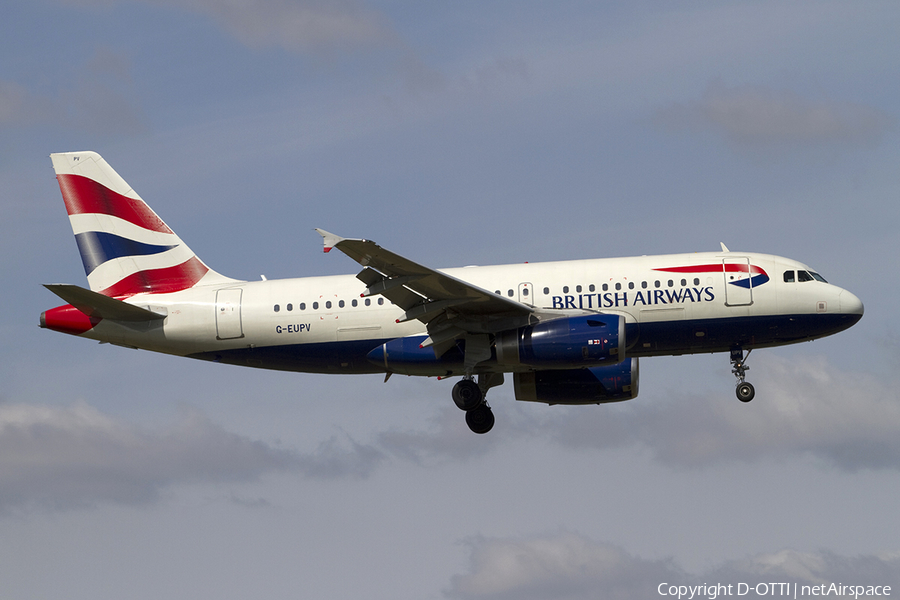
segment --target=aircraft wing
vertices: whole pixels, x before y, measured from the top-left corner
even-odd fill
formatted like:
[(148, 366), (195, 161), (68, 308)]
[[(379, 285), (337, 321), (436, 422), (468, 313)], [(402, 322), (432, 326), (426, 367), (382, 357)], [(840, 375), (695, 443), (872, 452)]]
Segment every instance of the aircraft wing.
[(345, 239), (320, 229), (315, 229), (324, 237), (325, 253), (336, 247), (365, 268), (356, 276), (367, 286), (363, 296), (383, 295), (406, 312), (397, 322), (416, 319), (426, 324), (430, 337), (422, 346), (435, 345), (436, 354), (453, 344), (455, 339), (466, 334), (492, 333), (527, 324), (534, 311), (533, 307), (499, 295), (439, 271), (421, 265), (381, 247), (373, 241), (361, 239)]

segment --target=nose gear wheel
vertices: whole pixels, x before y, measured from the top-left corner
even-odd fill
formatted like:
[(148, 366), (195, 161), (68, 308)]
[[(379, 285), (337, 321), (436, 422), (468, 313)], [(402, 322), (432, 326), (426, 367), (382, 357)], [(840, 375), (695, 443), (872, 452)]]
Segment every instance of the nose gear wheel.
[(746, 403), (751, 401), (755, 395), (755, 389), (753, 385), (745, 380), (746, 372), (750, 367), (745, 364), (752, 350), (748, 351), (745, 356), (742, 348), (736, 347), (731, 350), (730, 357), (732, 365), (732, 372), (738, 380), (736, 386), (736, 396), (742, 402)]

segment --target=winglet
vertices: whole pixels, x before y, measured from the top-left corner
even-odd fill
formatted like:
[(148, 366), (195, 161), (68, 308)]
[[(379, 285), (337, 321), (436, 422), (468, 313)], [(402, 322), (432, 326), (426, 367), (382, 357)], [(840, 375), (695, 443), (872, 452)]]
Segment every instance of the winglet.
[(314, 229), (323, 237), (324, 245), (324, 252), (327, 253), (335, 246), (339, 243), (345, 239), (343, 238), (319, 228)]

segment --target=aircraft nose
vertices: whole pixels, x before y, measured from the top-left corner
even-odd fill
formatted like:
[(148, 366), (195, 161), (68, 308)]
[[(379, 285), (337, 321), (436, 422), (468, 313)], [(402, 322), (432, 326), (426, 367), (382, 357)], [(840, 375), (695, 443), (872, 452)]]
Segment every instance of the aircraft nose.
[(839, 296), (841, 311), (844, 314), (855, 314), (861, 317), (864, 312), (864, 306), (860, 299), (849, 291), (843, 290)]

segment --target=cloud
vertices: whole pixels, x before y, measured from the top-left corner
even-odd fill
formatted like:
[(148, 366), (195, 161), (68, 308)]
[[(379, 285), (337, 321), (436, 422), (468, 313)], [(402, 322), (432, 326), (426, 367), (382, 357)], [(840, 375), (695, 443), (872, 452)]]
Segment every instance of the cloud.
[(251, 47), (278, 46), (286, 49), (308, 51), (325, 49), (329, 50), (379, 46), (392, 42), (394, 36), (385, 20), (379, 13), (366, 9), (358, 3), (349, 0), (339, 1), (304, 0), (261, 0), (241, 2), (222, 2), (218, 0), (160, 0), (162, 4), (177, 6), (210, 16), (243, 43)]
[(897, 573), (900, 572), (900, 553), (896, 552), (853, 556), (844, 556), (828, 551), (813, 553), (795, 551), (786, 549), (772, 554), (762, 554), (741, 559), (728, 561), (706, 573), (708, 580), (739, 581), (747, 581), (757, 577), (761, 581), (787, 581), (813, 585), (822, 583), (841, 582), (848, 585), (897, 585)]
[(652, 561), (633, 556), (614, 545), (597, 543), (575, 533), (565, 532), (555, 535), (505, 539), (474, 538), (467, 542), (470, 548), (470, 568), (468, 573), (454, 576), (446, 593), (449, 597), (475, 599), (543, 600), (547, 598), (586, 599), (607, 598), (611, 600), (644, 597), (660, 582), (677, 578), (682, 574), (670, 561)]
[[(565, 448), (606, 450), (625, 448), (647, 449), (656, 462), (674, 468), (701, 468), (723, 463), (791, 460), (807, 456), (850, 473), (863, 469), (900, 469), (900, 406), (893, 391), (900, 383), (838, 368), (822, 357), (780, 358), (771, 354), (753, 355), (757, 399), (747, 405), (737, 401), (730, 388), (712, 391), (679, 390), (662, 399), (665, 390), (644, 390), (641, 396), (626, 403), (596, 406), (558, 407), (526, 411), (509, 402), (496, 409), (498, 423), (490, 433), (477, 437), (465, 427), (462, 413), (452, 406), (443, 407), (426, 430), (406, 430), (395, 428), (375, 434), (370, 445), (345, 456), (345, 470), (351, 474), (356, 467), (368, 474), (383, 461), (395, 459), (426, 466), (445, 461), (463, 461), (482, 456), (511, 440), (547, 439)], [(365, 464), (352, 468), (347, 461), (361, 460)]]
[(73, 81), (60, 87), (54, 94), (37, 93), (16, 82), (0, 80), (0, 128), (19, 128), (44, 125), (78, 131), (89, 131), (93, 133), (134, 135), (144, 130), (144, 118), (135, 95), (130, 73), (131, 65), (125, 57), (107, 48), (100, 47), (86, 62), (73, 68)]
[(496, 428), (486, 435), (477, 435), (472, 433), (465, 424), (464, 413), (452, 404), (443, 408), (432, 420), (430, 429), (423, 431), (414, 431), (394, 429), (376, 435), (376, 444), (389, 455), (421, 465), (448, 460), (466, 460), (483, 455), (497, 446), (500, 441), (508, 438), (509, 432), (501, 428)]
[(606, 544), (598, 544), (574, 533), (562, 533), (557, 535), (518, 539), (478, 538), (470, 540), (470, 573), (453, 576), (448, 596), (462, 598), (526, 599), (561, 598), (625, 598), (640, 597), (645, 579), (651, 573), (644, 571), (654, 571), (656, 581), (668, 579), (678, 572), (667, 562), (645, 561), (629, 555), (620, 548)]
[[(360, 2), (352, 0), (142, 0), (147, 4), (191, 12), (208, 17), (246, 46), (254, 48), (267, 47), (279, 47), (293, 51), (313, 52), (367, 48), (393, 44), (397, 37), (383, 15), (366, 7)], [(121, 0), (59, 0), (65, 4), (88, 7), (117, 5)]]
[(186, 412), (167, 429), (150, 430), (107, 416), (83, 402), (65, 408), (20, 404), (0, 404), (0, 511), (33, 506), (55, 509), (88, 507), (101, 503), (145, 504), (157, 501), (163, 489), (180, 484), (250, 482), (268, 473), (290, 473), (313, 480), (367, 478), (385, 463), (396, 459), (420, 465), (469, 460), (488, 453), (508, 440), (548, 438), (561, 446), (577, 449), (647, 448), (658, 463), (677, 468), (699, 468), (724, 462), (785, 460), (808, 455), (846, 471), (900, 468), (900, 407), (895, 400), (896, 382), (880, 381), (866, 375), (840, 371), (821, 358), (778, 359), (767, 355), (754, 363), (760, 373), (757, 398), (747, 406), (720, 393), (680, 394), (659, 403), (645, 397), (620, 405), (555, 408), (539, 411), (520, 411), (508, 406), (494, 431), (479, 437), (465, 427), (461, 412), (451, 405), (438, 413), (430, 427), (422, 431), (393, 429), (375, 434), (371, 443), (359, 443), (346, 434), (332, 436), (308, 454), (277, 447), (224, 430), (196, 412)]
[(820, 357), (799, 357), (783, 359), (771, 355), (753, 356), (757, 387), (757, 399), (746, 405), (739, 403), (731, 394), (702, 392), (691, 394), (682, 392), (661, 403), (649, 402), (646, 395), (620, 406), (595, 407), (602, 411), (571, 409), (541, 425), (558, 443), (572, 447), (612, 448), (637, 444), (648, 448), (659, 463), (678, 467), (698, 467), (720, 462), (771, 459), (781, 460), (808, 455), (848, 471), (863, 469), (900, 469), (900, 405), (896, 401), (897, 380), (884, 381), (867, 374), (844, 371)]
[(107, 416), (81, 402), (65, 408), (19, 404), (0, 404), (0, 511), (21, 507), (60, 509), (89, 507), (99, 503), (146, 504), (158, 500), (161, 490), (176, 484), (239, 482), (254, 481), (269, 472), (288, 472), (314, 479), (367, 476), (381, 459), (380, 452), (371, 447), (354, 443), (342, 444), (332, 437), (309, 455), (275, 447), (224, 430), (196, 412), (185, 412), (176, 423), (164, 430), (148, 430)]
[(33, 93), (25, 87), (15, 82), (0, 80), (0, 126), (15, 126), (24, 127), (50, 119), (54, 114), (52, 102)]
[[(520, 600), (555, 598), (573, 600), (603, 598), (615, 599), (657, 597), (660, 584), (694, 586), (719, 583), (733, 586), (731, 595), (737, 595), (736, 584), (778, 581), (814, 585), (832, 581), (855, 585), (890, 585), (895, 583), (900, 563), (900, 554), (871, 555), (848, 557), (828, 552), (808, 553), (786, 550), (726, 562), (704, 573), (694, 574), (685, 572), (670, 559), (652, 560), (633, 555), (617, 545), (596, 542), (576, 533), (562, 532), (556, 534), (517, 538), (472, 538), (465, 543), (469, 546), (469, 571), (453, 576), (445, 594), (453, 598), (493, 600), (515, 599)], [(697, 593), (695, 597), (715, 597), (707, 593)]]
[(369, 476), (374, 470), (386, 457), (382, 451), (371, 445), (359, 444), (347, 435), (344, 445), (335, 435), (328, 440), (322, 442), (313, 454), (298, 457), (298, 464), (301, 470), (307, 477), (321, 479), (335, 479), (347, 477), (365, 478)]
[(734, 146), (765, 146), (786, 145), (817, 146), (833, 144), (856, 145), (870, 145), (878, 142), (883, 134), (894, 126), (894, 119), (880, 110), (864, 105), (846, 102), (815, 101), (804, 98), (792, 92), (776, 90), (761, 86), (748, 85), (728, 88), (720, 83), (713, 83), (708, 87), (701, 100), (684, 104), (678, 103), (658, 111), (655, 117), (657, 123), (671, 131), (711, 131), (722, 136)]

